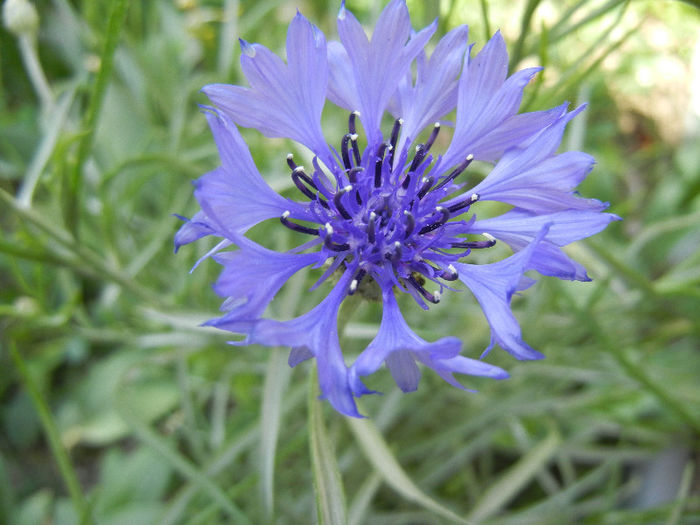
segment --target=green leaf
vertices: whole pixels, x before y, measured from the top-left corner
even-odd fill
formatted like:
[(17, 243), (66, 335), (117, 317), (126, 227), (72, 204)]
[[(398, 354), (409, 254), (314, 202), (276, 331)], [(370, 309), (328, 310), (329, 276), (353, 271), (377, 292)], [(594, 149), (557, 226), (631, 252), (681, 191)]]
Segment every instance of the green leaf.
[(557, 451), (562, 439), (556, 431), (552, 431), (545, 439), (526, 454), (514, 465), (505, 472), (500, 479), (492, 483), (468, 516), (475, 521), (480, 521), (494, 515), (506, 505), (511, 499), (515, 497), (526, 484), (549, 462)]
[(315, 365), (310, 377), (308, 400), (310, 443), (310, 448), (318, 522), (323, 525), (347, 524), (347, 519), (345, 498), (340, 474), (336, 460), (334, 450), (323, 421), (322, 412), (322, 402), (318, 399), (319, 391)]
[(456, 523), (468, 524), (468, 521), (458, 516), (452, 511), (428, 496), (418, 487), (402, 468), (389, 448), (386, 442), (376, 427), (370, 420), (362, 419), (347, 418), (348, 423), (362, 451), (367, 459), (388, 485), (405, 498), (416, 503), (429, 510)]

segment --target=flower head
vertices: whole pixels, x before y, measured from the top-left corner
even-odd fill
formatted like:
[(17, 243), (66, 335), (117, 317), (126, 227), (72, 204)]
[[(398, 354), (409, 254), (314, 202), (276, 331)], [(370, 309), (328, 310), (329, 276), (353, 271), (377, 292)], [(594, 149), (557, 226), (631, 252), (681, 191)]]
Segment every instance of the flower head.
[[(176, 247), (210, 234), (223, 239), (210, 253), (224, 268), (214, 290), (225, 298), (224, 315), (208, 324), (246, 336), (236, 344), (290, 345), (290, 365), (316, 357), (322, 395), (341, 413), (359, 417), (353, 398), (370, 392), (359, 379), (386, 364), (402, 390), (416, 390), (420, 375), (418, 363), (432, 369), (451, 384), (461, 387), (453, 373), (503, 378), (507, 372), (485, 362), (460, 356), (461, 342), (453, 336), (428, 343), (413, 332), (402, 317), (395, 294), (408, 294), (425, 310), (460, 281), (475, 295), (491, 328), (492, 340), (521, 360), (543, 357), (522, 340), (520, 328), (509, 307), (512, 295), (532, 283), (523, 273), (530, 270), (566, 279), (589, 279), (583, 267), (559, 248), (600, 231), (617, 216), (603, 212), (607, 204), (577, 196), (574, 189), (593, 167), (593, 158), (581, 152), (556, 153), (566, 125), (582, 108), (567, 113), (566, 104), (546, 111), (518, 113), (523, 90), (538, 68), (526, 69), (507, 76), (508, 55), (499, 32), (472, 58), (465, 27), (456, 28), (440, 40), (429, 58), (424, 50), (437, 25), (413, 32), (404, 0), (392, 0), (382, 12), (371, 39), (343, 3), (338, 18), (339, 42), (327, 42), (319, 30), (298, 13), (288, 30), (286, 63), (262, 45), (241, 41), (241, 65), (250, 87), (215, 84), (203, 88), (214, 105), (205, 111), (220, 153), (221, 166), (196, 181), (195, 195), (202, 210), (182, 226), (175, 239)], [(252, 127), (269, 137), (287, 137), (304, 145), (314, 154), (311, 166), (299, 165), (291, 154), (285, 158), (290, 177), (298, 191), (296, 201), (276, 194), (261, 177), (236, 126)], [(342, 300), (372, 286), (384, 305), (379, 332), (349, 368), (339, 345), (337, 318)], [(266, 308), (286, 281), (306, 265), (319, 269), (318, 287), (333, 274), (340, 275), (324, 300), (306, 314), (285, 322), (262, 317)], [(301, 246), (285, 254), (269, 250), (243, 236), (249, 228), (269, 218), (308, 238)], [(326, 99), (348, 110), (347, 132), (330, 146), (320, 125)], [(513, 248), (512, 256), (490, 264), (474, 265), (470, 253), (490, 249), (499, 239)], [(495, 164), (491, 172), (473, 188), (465, 186), (463, 174), (475, 159)], [(491, 199), (512, 205), (512, 210), (491, 219), (477, 216), (479, 203)], [(436, 152), (436, 140), (451, 123), (440, 120), (456, 112), (450, 144), (442, 154)], [(381, 125), (389, 113), (394, 119), (390, 126)], [(221, 251), (230, 245), (238, 247), (233, 251)]]

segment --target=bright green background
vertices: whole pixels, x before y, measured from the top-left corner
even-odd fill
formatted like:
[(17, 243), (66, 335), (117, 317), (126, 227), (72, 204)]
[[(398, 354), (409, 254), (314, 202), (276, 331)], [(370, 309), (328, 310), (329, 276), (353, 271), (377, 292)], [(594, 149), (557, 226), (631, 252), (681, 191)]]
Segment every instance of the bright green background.
[[(217, 165), (215, 146), (196, 104), (207, 102), (198, 89), (210, 82), (240, 82), (237, 36), (283, 53), (286, 25), (298, 7), (333, 38), (336, 1), (87, 1), (37, 1), (41, 23), (36, 48), (51, 93), (41, 104), (25, 69), (18, 40), (3, 29), (0, 33), (0, 384), (0, 523), (23, 525), (88, 523), (111, 524), (312, 523), (316, 514), (355, 524), (452, 523), (457, 516), (475, 523), (700, 524), (698, 453), (700, 346), (700, 85), (698, 9), (672, 1), (481, 2), (477, 0), (408, 2), (416, 29), (441, 15), (440, 32), (467, 22), (477, 51), (498, 27), (505, 33), (514, 68), (537, 64), (547, 66), (524, 97), (528, 110), (587, 101), (590, 108), (569, 127), (567, 147), (592, 152), (599, 164), (580, 189), (585, 196), (606, 199), (625, 220), (569, 251), (589, 268), (593, 283), (569, 283), (546, 278), (513, 302), (527, 342), (547, 355), (545, 362), (518, 363), (499, 348), (487, 358), (512, 373), (507, 382), (465, 378), (478, 394), (459, 392), (426, 370), (417, 393), (402, 395), (384, 370), (367, 381), (386, 394), (361, 400), (369, 421), (349, 421), (315, 400), (308, 362), (292, 371), (286, 365), (287, 349), (228, 347), (226, 335), (197, 325), (216, 314), (220, 301), (210, 289), (219, 267), (209, 260), (190, 275), (190, 267), (214, 242), (204, 240), (172, 254), (172, 236), (180, 224), (172, 213), (194, 214), (191, 180)], [(464, 355), (477, 357), (488, 342), (488, 326), (472, 296), (451, 293), (427, 314), (405, 301), (405, 316), (426, 339), (458, 334), (465, 342)], [(284, 157), (297, 146), (243, 131), (261, 171), (274, 188), (293, 196)], [(349, 360), (371, 339), (380, 318), (377, 305), (363, 305), (348, 322), (343, 345)], [(309, 273), (285, 286), (271, 315), (287, 318), (307, 310), (322, 295), (304, 292), (317, 274)], [(251, 233), (258, 240), (281, 250), (300, 240), (272, 220)], [(329, 107), (324, 116), (327, 140), (338, 142), (348, 115)], [(380, 11), (382, 2), (348, 0), (348, 6), (368, 26)]]

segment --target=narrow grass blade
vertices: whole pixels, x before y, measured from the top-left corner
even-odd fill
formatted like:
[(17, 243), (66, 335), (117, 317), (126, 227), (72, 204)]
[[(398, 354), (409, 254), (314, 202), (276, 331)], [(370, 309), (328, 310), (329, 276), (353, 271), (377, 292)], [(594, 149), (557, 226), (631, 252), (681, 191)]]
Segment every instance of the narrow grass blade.
[(271, 519), (274, 515), (274, 488), (275, 460), (282, 413), (282, 405), (283, 395), (289, 379), (290, 369), (286, 357), (286, 352), (273, 350), (270, 356), (265, 377), (261, 414), (261, 438), (260, 442), (261, 462), (261, 481), (263, 502), (267, 518)]
[(362, 451), (367, 459), (388, 485), (405, 498), (418, 504), (424, 508), (456, 523), (468, 524), (469, 522), (461, 518), (452, 511), (428, 496), (418, 487), (402, 468), (389, 448), (386, 442), (376, 427), (371, 421), (351, 418), (346, 419)]
[(250, 522), (246, 515), (229, 499), (223, 490), (210, 479), (207, 475), (176, 451), (162, 437), (157, 434), (146, 424), (133, 414), (126, 400), (118, 398), (116, 404), (119, 413), (129, 425), (133, 433), (137, 438), (157, 452), (177, 471), (195, 484), (214, 502), (237, 523), (244, 524), (249, 524)]
[(561, 442), (560, 435), (553, 430), (545, 439), (526, 454), (497, 481), (491, 485), (469, 515), (472, 520), (479, 521), (491, 517), (504, 507), (552, 458), (557, 451)]
[[(48, 404), (30, 373), (23, 358), (14, 345), (10, 345), (10, 354), (19, 373), (20, 379), (28, 391), (41, 422), (52, 453), (58, 465), (59, 470), (70, 495), (76, 513), (80, 516), (87, 516), (89, 512), (76, 472), (66, 451), (60, 439), (60, 435), (55, 421), (50, 411)], [(89, 519), (88, 524), (93, 521)]]
[(308, 402), (310, 448), (318, 522), (322, 525), (338, 525), (347, 524), (346, 503), (340, 474), (338, 468), (334, 450), (323, 421), (322, 414), (322, 403), (318, 400), (319, 390), (316, 371), (316, 367), (310, 375)]

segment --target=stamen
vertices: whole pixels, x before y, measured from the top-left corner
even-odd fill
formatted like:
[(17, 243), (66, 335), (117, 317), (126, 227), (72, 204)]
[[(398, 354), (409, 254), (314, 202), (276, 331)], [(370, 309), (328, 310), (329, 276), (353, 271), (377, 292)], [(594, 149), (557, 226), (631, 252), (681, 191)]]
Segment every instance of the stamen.
[(369, 220), (367, 224), (366, 230), (368, 237), (368, 242), (372, 244), (376, 241), (375, 232), (375, 225), (376, 213), (372, 211), (369, 216)]
[(451, 182), (465, 170), (473, 160), (474, 158), (473, 154), (469, 154), (464, 161), (447, 176), (436, 185), (431, 191), (437, 190), (445, 186)]
[(440, 131), (441, 126), (439, 122), (435, 122), (433, 130), (430, 135), (424, 146), (425, 146), (425, 152), (427, 153), (430, 149), (434, 143)]
[[(352, 165), (350, 161), (349, 152), (349, 147), (348, 147), (350, 140), (352, 140), (353, 135), (348, 133), (343, 137), (341, 145), (341, 154), (344, 166), (346, 170), (352, 169)], [(354, 135), (356, 140), (357, 136), (358, 135)]]
[(433, 294), (427, 291), (423, 286), (419, 284), (413, 276), (409, 276), (406, 281), (411, 284), (426, 300), (434, 304), (439, 303), (441, 297), (439, 291), (437, 291)]
[(422, 228), (419, 233), (421, 235), (431, 232), (443, 225), (449, 220), (450, 216), (450, 210), (445, 208), (441, 206), (437, 206), (435, 211), (441, 214), (441, 216), (439, 220)]
[(349, 250), (350, 245), (346, 243), (340, 244), (335, 243), (330, 240), (330, 236), (326, 236), (324, 240), (324, 246), (332, 251), (341, 252)]
[(356, 134), (356, 118), (360, 116), (360, 112), (356, 110), (350, 113), (348, 125), (349, 133), (352, 134)]
[(361, 157), (358, 144), (357, 143), (358, 135), (355, 133), (353, 133), (350, 138), (351, 138), (351, 146), (356, 167), (361, 164)]
[(342, 204), (341, 199), (343, 195), (353, 189), (353, 185), (347, 185), (337, 191), (333, 199), (333, 201), (337, 210), (341, 215), (345, 219), (351, 219), (351, 216), (346, 209)]
[(286, 158), (286, 159), (288, 165), (291, 170), (295, 170), (297, 167), (297, 166), (293, 159), (293, 154), (291, 153), (289, 153)]
[(413, 160), (408, 171), (409, 173), (415, 171), (423, 160), (427, 152), (426, 146), (424, 144), (420, 144), (416, 146), (415, 151), (416, 152)]
[(353, 184), (357, 182), (357, 174), (362, 171), (364, 171), (364, 167), (356, 166), (348, 171), (348, 177), (351, 183), (353, 183)]
[(414, 230), (415, 224), (415, 217), (408, 210), (404, 210), (404, 215), (406, 219), (406, 224), (404, 232), (404, 238), (408, 238)]
[(395, 122), (392, 129), (390, 141), (391, 149), (388, 156), (389, 163), (390, 167), (393, 163), (393, 156), (397, 143), (400, 130), (403, 123), (403, 119), (399, 118)]
[(448, 210), (453, 213), (457, 211), (470, 206), (479, 200), (479, 194), (473, 194), (468, 198), (461, 202), (455, 204), (448, 207)]
[(374, 180), (374, 187), (379, 188), (382, 183), (382, 169), (384, 157), (387, 150), (392, 151), (392, 145), (384, 141), (379, 147), (377, 151), (377, 157), (375, 161)]
[(430, 190), (435, 179), (431, 176), (422, 179), (423, 185), (419, 191), (417, 195), (419, 200), (423, 198)]
[(401, 242), (397, 241), (395, 241), (393, 247), (393, 252), (391, 256), (391, 260), (396, 263), (400, 261), (402, 256), (402, 246)]
[(291, 176), (294, 183), (297, 188), (300, 191), (310, 199), (314, 201), (317, 197), (316, 194), (307, 187), (304, 182), (315, 189), (317, 189), (315, 185), (311, 179), (304, 172), (304, 166), (296, 166), (292, 172)]
[(305, 226), (294, 223), (288, 220), (289, 214), (290, 216), (290, 211), (285, 211), (280, 218), (281, 223), (286, 227), (294, 231), (311, 235), (319, 235), (319, 231)]
[(450, 244), (453, 248), (470, 249), (482, 249), (489, 248), (495, 245), (497, 241), (495, 237), (488, 233), (481, 233), (486, 239), (486, 241), (470, 241), (455, 243)]
[(353, 295), (357, 289), (359, 284), (367, 273), (366, 271), (361, 269), (357, 273), (354, 277), (350, 284), (349, 288), (348, 295)]
[(441, 278), (448, 281), (453, 281), (457, 279), (458, 277), (458, 273), (455, 267), (451, 264), (440, 274)]

